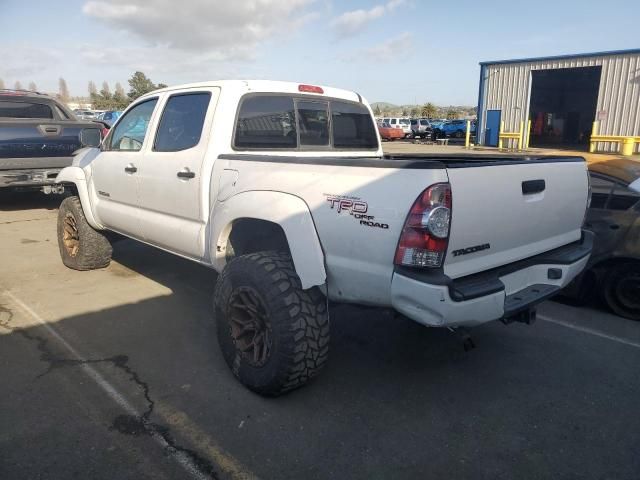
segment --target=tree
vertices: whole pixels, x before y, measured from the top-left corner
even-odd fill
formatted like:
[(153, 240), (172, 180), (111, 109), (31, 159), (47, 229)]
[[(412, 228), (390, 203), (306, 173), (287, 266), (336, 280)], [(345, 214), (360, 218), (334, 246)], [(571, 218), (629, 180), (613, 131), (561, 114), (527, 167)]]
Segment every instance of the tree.
[(5, 84), (3, 80), (0, 77), (0, 89), (4, 89), (5, 88)]
[(402, 110), (401, 116), (402, 115), (404, 117), (408, 116), (409, 112), (408, 112), (407, 108), (403, 107)]
[(112, 102), (115, 108), (119, 109), (123, 109), (129, 104), (129, 100), (126, 96), (122, 85), (118, 82), (115, 86), (115, 90), (112, 98)]
[(166, 88), (168, 87), (168, 85), (163, 83), (160, 83), (156, 85), (156, 87), (157, 89)]
[(156, 89), (156, 87), (150, 79), (142, 72), (136, 71), (133, 75), (128, 81), (130, 86), (130, 90), (128, 96), (131, 100), (135, 100), (137, 98), (147, 93)]
[(31, 91), (37, 91), (37, 87), (35, 83), (36, 82), (30, 81), (28, 89)]
[(426, 118), (436, 118), (438, 111), (437, 107), (433, 104), (429, 102), (423, 105), (421, 112), (422, 116)]
[(447, 110), (446, 114), (446, 118), (449, 120), (454, 120), (458, 118), (459, 117), (459, 113), (458, 110), (453, 107), (451, 107)]
[(61, 101), (65, 103), (69, 101), (70, 96), (67, 84), (64, 78), (60, 77), (59, 80), (59, 89), (58, 96)]
[(20, 81), (16, 81), (14, 85), (15, 90), (21, 90), (23, 89), (22, 85)]
[(105, 80), (102, 85), (102, 89), (100, 91), (100, 96), (105, 100), (110, 100), (112, 97), (108, 83)]
[(420, 109), (416, 107), (413, 107), (410, 112), (411, 117), (414, 118), (418, 117), (420, 114)]
[(88, 84), (88, 90), (89, 96), (93, 98), (94, 97), (97, 95), (97, 88), (94, 82), (93, 81), (89, 81)]
[(374, 113), (376, 116), (380, 116), (382, 113), (382, 112), (379, 105), (376, 105), (376, 107)]

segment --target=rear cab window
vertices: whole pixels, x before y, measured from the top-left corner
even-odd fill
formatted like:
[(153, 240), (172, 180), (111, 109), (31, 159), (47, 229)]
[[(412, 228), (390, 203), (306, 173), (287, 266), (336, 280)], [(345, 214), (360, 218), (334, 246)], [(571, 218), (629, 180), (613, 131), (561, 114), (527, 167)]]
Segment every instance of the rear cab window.
[(234, 149), (289, 150), (323, 150), (378, 149), (378, 144), (376, 126), (368, 109), (363, 104), (329, 98), (296, 96), (276, 94), (250, 94), (241, 100), (236, 122), (233, 144)]
[(27, 119), (54, 119), (51, 107), (49, 105), (41, 103), (25, 101), (10, 101), (0, 100), (0, 118)]
[(192, 93), (184, 93), (171, 95), (165, 105), (156, 135), (153, 150), (159, 152), (174, 152), (188, 149), (194, 147), (200, 142), (205, 118), (211, 97), (211, 92), (196, 92)]

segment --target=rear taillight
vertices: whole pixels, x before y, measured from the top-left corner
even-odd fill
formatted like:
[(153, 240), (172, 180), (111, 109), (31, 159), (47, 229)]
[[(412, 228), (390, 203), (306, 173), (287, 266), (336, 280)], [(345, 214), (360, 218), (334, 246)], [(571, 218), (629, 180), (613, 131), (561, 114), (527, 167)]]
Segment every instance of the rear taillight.
[(451, 189), (449, 183), (438, 183), (427, 188), (415, 201), (405, 222), (399, 241), (395, 256), (394, 263), (399, 266), (422, 267), (441, 267), (447, 247), (450, 227), (451, 207)]

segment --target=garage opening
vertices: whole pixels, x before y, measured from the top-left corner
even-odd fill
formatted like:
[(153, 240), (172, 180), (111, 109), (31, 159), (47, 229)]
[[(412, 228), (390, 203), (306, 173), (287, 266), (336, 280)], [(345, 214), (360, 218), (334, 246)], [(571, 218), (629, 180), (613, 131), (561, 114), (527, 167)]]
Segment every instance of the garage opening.
[(530, 142), (531, 147), (545, 147), (579, 149), (587, 149), (593, 121), (595, 120), (601, 73), (601, 66), (589, 67), (570, 68), (532, 71), (532, 84), (530, 106), (529, 110), (532, 123)]

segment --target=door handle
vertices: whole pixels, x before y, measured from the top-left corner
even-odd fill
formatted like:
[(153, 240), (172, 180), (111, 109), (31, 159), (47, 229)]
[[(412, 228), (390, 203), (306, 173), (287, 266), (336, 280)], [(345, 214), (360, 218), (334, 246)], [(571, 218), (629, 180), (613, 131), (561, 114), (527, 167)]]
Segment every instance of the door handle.
[(60, 126), (56, 125), (39, 125), (38, 128), (43, 135), (47, 137), (56, 136), (60, 134), (62, 129)]
[(125, 172), (131, 174), (136, 173), (137, 171), (137, 167), (130, 163), (124, 169)]
[(186, 166), (183, 170), (177, 172), (177, 177), (183, 179), (191, 179), (195, 177), (195, 172), (190, 171)]
[(538, 180), (530, 180), (522, 182), (522, 194), (525, 195), (533, 194), (542, 192), (546, 189), (545, 179), (540, 179)]
[(620, 225), (616, 224), (610, 224), (609, 227), (611, 230), (618, 230), (620, 227)]

